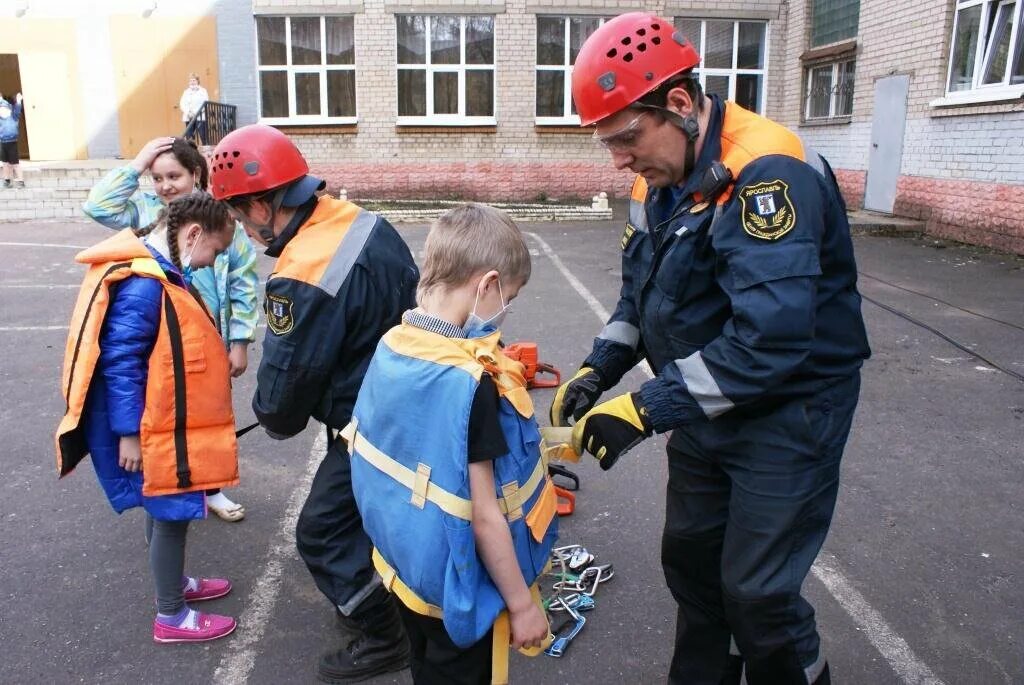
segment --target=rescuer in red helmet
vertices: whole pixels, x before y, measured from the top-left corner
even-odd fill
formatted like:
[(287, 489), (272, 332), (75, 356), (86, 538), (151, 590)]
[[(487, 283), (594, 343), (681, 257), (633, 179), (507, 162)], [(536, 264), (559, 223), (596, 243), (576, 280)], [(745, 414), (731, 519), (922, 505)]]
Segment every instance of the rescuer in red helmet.
[(334, 605), (342, 631), (341, 647), (322, 656), (317, 673), (325, 682), (352, 682), (406, 667), (409, 648), (397, 607), (370, 562), (372, 545), (364, 530), (352, 491), (349, 458), (345, 441), (335, 434), (347, 425), (365, 370), (382, 334), (400, 323), (403, 312), (414, 307), (418, 272), (408, 247), (388, 221), (351, 203), (317, 195), (325, 183), (309, 173), (307, 162), (292, 142), (281, 132), (266, 125), (250, 125), (229, 133), (217, 146), (211, 161), (211, 190), (216, 199), (225, 201), (253, 239), (267, 247), (266, 254), (278, 259), (266, 286), (265, 310), (268, 324), (252, 408), (269, 435), (282, 440), (303, 431), (311, 417), (324, 424), (328, 433), (328, 451), (316, 474), (297, 526), (297, 546), (318, 587)]
[[(673, 431), (668, 443), (669, 469), (662, 563), (667, 582), (680, 608), (669, 682), (690, 685), (738, 684), (744, 667), (750, 685), (826, 685), (830, 678), (810, 605), (799, 590), (828, 532), (838, 489), (839, 466), (859, 394), (860, 366), (870, 354), (861, 313), (853, 249), (842, 197), (829, 165), (789, 130), (733, 103), (703, 94), (697, 77), (698, 53), (667, 19), (631, 12), (604, 23), (585, 42), (575, 62), (571, 90), (583, 125), (594, 125), (594, 138), (609, 151), (614, 166), (636, 172), (625, 230), (621, 238), (623, 283), (618, 305), (576, 376), (558, 390), (550, 412), (554, 426), (574, 420), (573, 445), (594, 454), (605, 469), (650, 434)], [(658, 374), (633, 392), (596, 404), (642, 358)]]

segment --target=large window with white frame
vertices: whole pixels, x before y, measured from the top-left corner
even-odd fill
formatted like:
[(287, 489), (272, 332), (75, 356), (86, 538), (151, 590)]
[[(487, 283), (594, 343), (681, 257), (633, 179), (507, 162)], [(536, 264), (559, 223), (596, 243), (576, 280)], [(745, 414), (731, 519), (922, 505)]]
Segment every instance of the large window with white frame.
[(397, 31), (397, 77), (398, 123), (418, 125), (493, 125), (495, 121), (495, 58), (494, 17), (483, 15), (462, 16), (448, 15), (396, 15)]
[(571, 76), (575, 60), (584, 42), (607, 18), (598, 16), (537, 16), (536, 69), (536, 97), (535, 122), (539, 125), (580, 125), (580, 120), (571, 96)]
[(271, 124), (356, 123), (356, 105), (354, 29), (352, 16), (256, 16), (260, 108), (261, 122)]
[(732, 100), (746, 109), (764, 114), (768, 52), (768, 23), (763, 21), (705, 19), (678, 17), (675, 21), (676, 27), (693, 45), (701, 56), (701, 65), (695, 71), (705, 92), (718, 95), (724, 99)]
[(947, 91), (949, 95), (973, 92), (977, 94), (1024, 93), (1024, 31), (1021, 25), (1024, 0), (958, 0), (952, 36)]
[(856, 60), (848, 60), (813, 66), (806, 68), (806, 92), (804, 116), (805, 121), (825, 120), (850, 117), (852, 115), (855, 72)]

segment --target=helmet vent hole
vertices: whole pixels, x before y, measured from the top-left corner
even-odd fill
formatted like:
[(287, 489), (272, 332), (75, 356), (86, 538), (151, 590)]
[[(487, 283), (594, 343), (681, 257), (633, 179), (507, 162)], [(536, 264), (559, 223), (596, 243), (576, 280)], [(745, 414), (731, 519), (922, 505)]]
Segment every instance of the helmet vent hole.
[(624, 61), (628, 63), (632, 61), (633, 59), (633, 55), (631, 52), (627, 52), (623, 57), (623, 61)]
[(228, 169), (233, 169), (233, 163), (228, 161), (226, 165)]
[(631, 38), (628, 36), (625, 37), (621, 39), (621, 44), (625, 46), (629, 46), (631, 43)]
[[(235, 158), (236, 158), (240, 156), (240, 152), (236, 150), (232, 152), (232, 156)], [(226, 157), (226, 152), (225, 155)]]
[(647, 29), (641, 28), (636, 31), (637, 35), (642, 37), (646, 35), (646, 30)]
[(655, 36), (651, 38), (651, 40), (652, 44), (656, 45), (660, 45), (661, 41), (660, 37), (656, 36)]
[(609, 58), (615, 58), (617, 54), (617, 49), (613, 48), (607, 52), (606, 56)]
[(636, 50), (639, 52), (645, 52), (647, 47), (645, 43), (640, 43), (636, 46)]
[(651, 25), (652, 30), (657, 31), (658, 31), (661, 29), (660, 24), (655, 23)]

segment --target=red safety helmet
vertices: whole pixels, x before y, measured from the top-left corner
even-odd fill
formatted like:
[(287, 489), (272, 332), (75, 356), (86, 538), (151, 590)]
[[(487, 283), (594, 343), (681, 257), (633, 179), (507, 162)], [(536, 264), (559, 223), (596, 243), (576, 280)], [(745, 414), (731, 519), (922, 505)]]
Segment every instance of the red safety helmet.
[(618, 16), (604, 23), (586, 40), (577, 56), (572, 75), (572, 95), (583, 126), (588, 126), (629, 106), (673, 76), (698, 66), (700, 59), (696, 50), (674, 27), (671, 21), (647, 13), (633, 12)]
[(259, 124), (253, 124), (232, 131), (216, 146), (210, 166), (212, 195), (218, 200), (226, 200), (234, 197), (262, 193), (291, 183), (306, 176), (309, 171), (308, 164), (297, 148), (285, 134), (270, 126)]

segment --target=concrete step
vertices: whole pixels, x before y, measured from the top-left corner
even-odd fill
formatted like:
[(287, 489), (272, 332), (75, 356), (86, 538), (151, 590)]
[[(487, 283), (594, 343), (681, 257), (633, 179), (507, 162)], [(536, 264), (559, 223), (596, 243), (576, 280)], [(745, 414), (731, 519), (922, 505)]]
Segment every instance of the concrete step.
[(925, 222), (906, 218), (893, 216), (865, 210), (848, 211), (848, 218), (852, 234), (888, 235), (918, 235), (924, 233), (925, 227)]

